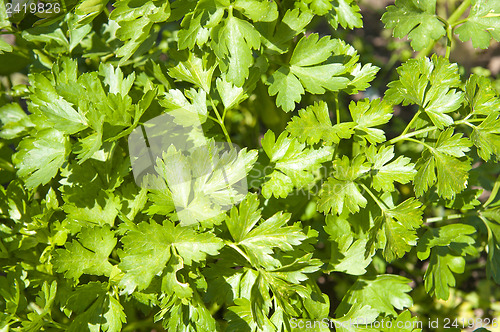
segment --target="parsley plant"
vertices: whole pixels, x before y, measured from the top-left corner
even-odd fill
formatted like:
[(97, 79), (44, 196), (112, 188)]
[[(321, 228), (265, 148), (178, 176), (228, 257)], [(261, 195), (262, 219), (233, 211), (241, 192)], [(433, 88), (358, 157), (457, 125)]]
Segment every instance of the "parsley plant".
[[(27, 1), (0, 1), (0, 40), (1, 99), (0, 104), (0, 331), (298, 331), (320, 321), (330, 323), (312, 326), (313, 331), (329, 331), (333, 323), (338, 331), (403, 331), (395, 328), (373, 328), (373, 322), (421, 322), (445, 301), (467, 295), (471, 275), (492, 293), (500, 282), (500, 166), (500, 98), (489, 77), (467, 73), (449, 58), (457, 44), (470, 41), (473, 47), (485, 49), (500, 40), (500, 0), (449, 1), (444, 11), (437, 0), (396, 0), (380, 18), (395, 38), (408, 38), (416, 54), (385, 75), (392, 78), (380, 97), (354, 99), (380, 76), (378, 66), (363, 62), (356, 49), (341, 37), (347, 30), (364, 28), (356, 0), (45, 0), (31, 12)], [(203, 142), (205, 148), (186, 156), (156, 136), (162, 147), (141, 184), (131, 170), (136, 156), (132, 146), (149, 124), (167, 113), (178, 126), (189, 127), (184, 142)], [(500, 313), (483, 297), (484, 327), (494, 328)], [(231, 187), (246, 180), (244, 192)], [(223, 141), (230, 147), (216, 154)], [(207, 161), (225, 167), (211, 169)], [(366, 325), (350, 325), (357, 318)], [(421, 331), (417, 325), (404, 331)]]

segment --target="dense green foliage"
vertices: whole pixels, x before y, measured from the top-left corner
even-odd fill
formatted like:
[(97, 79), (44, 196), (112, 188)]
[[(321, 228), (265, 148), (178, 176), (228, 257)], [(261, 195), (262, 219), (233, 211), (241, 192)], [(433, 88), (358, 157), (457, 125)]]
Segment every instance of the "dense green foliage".
[[(500, 98), (490, 78), (470, 73), (448, 59), (456, 44), (471, 40), (472, 46), (484, 49), (500, 40), (500, 1), (491, 0), (450, 1), (443, 15), (436, 0), (398, 0), (388, 7), (380, 20), (398, 38), (408, 37), (416, 54), (385, 75), (392, 80), (374, 97), (366, 91), (377, 78), (378, 66), (362, 62), (356, 49), (343, 38), (347, 30), (364, 27), (360, 9), (354, 0), (175, 0), (75, 0), (47, 1), (46, 7), (12, 6), (0, 0), (0, 26), (3, 34), (15, 36), (15, 43), (0, 39), (0, 71), (3, 75), (0, 113), (0, 331), (266, 331), (291, 331), (328, 319), (341, 331), (427, 331), (429, 319), (440, 319), (438, 330), (444, 329), (445, 318), (451, 319), (447, 331), (459, 331), (469, 317), (456, 308), (465, 304), (479, 319), (471, 327), (498, 330), (500, 269), (500, 166)], [(137, 127), (167, 111), (188, 127), (199, 120), (209, 141), (232, 142), (243, 148), (233, 158), (235, 173), (226, 175), (235, 182), (246, 174), (250, 193), (228, 211), (218, 206), (231, 199), (232, 192), (210, 177), (167, 188), (167, 177), (178, 164), (186, 174), (202, 174), (201, 158), (173, 157), (167, 153), (157, 160), (152, 189), (140, 188), (133, 179), (127, 136)], [(423, 326), (376, 328), (372, 322), (420, 322)], [(431, 54), (444, 41), (444, 55)], [(313, 331), (329, 331), (324, 324), (311, 327)], [(361, 319), (365, 325), (349, 325), (349, 319)], [(204, 200), (205, 195), (217, 195), (217, 200)], [(176, 205), (181, 196), (182, 210)]]

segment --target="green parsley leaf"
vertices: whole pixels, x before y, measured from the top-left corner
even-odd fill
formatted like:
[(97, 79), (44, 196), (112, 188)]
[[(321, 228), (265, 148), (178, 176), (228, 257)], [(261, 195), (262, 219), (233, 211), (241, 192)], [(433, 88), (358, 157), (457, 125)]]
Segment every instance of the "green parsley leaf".
[(90, 23), (97, 16), (103, 11), (107, 4), (107, 0), (85, 0), (78, 4), (79, 5), (75, 8), (75, 12), (78, 16), (78, 25), (84, 25)]
[(220, 67), (222, 71), (226, 73), (226, 78), (240, 88), (249, 74), (249, 68), (253, 65), (254, 61), (252, 54), (252, 49), (260, 49), (260, 33), (248, 22), (235, 17), (231, 14), (222, 26), (214, 28), (212, 32), (212, 41), (211, 46), (217, 56), (221, 61)]
[[(116, 218), (121, 208), (120, 198), (114, 190), (121, 184), (120, 177), (127, 173), (129, 165), (126, 161), (116, 158), (114, 163), (106, 166), (114, 172), (113, 176), (104, 176), (106, 169), (99, 161), (91, 159), (87, 164), (82, 165), (72, 162), (62, 170), (59, 190), (64, 193), (63, 198), (64, 203), (63, 209), (66, 214), (66, 219), (70, 224), (72, 230), (76, 232), (82, 227), (90, 227), (94, 225), (104, 226), (105, 225), (113, 226)], [(110, 156), (103, 151), (104, 156)], [(119, 154), (122, 150), (118, 149)]]
[(261, 29), (261, 34), (263, 38), (263, 42), (270, 51), (279, 53), (280, 54), (287, 52), (289, 49), (290, 43), (294, 37), (303, 32), (307, 25), (310, 23), (314, 16), (310, 10), (301, 10), (298, 8), (293, 9), (288, 9), (280, 22), (276, 25), (276, 30), (273, 34)]
[(216, 82), (217, 89), (221, 98), (225, 110), (229, 109), (237, 105), (247, 98), (248, 98), (248, 94), (244, 87), (238, 87), (234, 85), (226, 79), (225, 75), (223, 75), (217, 79)]
[(107, 285), (99, 282), (91, 282), (77, 287), (75, 291), (71, 293), (69, 297), (66, 301), (66, 308), (71, 310), (73, 315), (75, 316), (67, 331), (74, 331), (74, 332), (87, 330), (94, 331), (121, 331), (122, 324), (126, 322), (126, 316), (123, 308), (119, 301), (111, 294), (107, 290)]
[(10, 139), (22, 136), (26, 131), (30, 127), (34, 126), (30, 119), (18, 103), (10, 103), (0, 107), (0, 122), (2, 126), (0, 132), (0, 138)]
[(478, 0), (472, 0), (471, 2), (472, 6), (468, 17), (464, 24), (457, 27), (455, 31), (458, 35), (460, 40), (463, 42), (471, 40), (474, 48), (486, 49), (490, 44), (490, 40), (493, 39), (500, 42), (500, 5), (497, 1), (491, 0), (482, 1)]
[(392, 208), (383, 210), (381, 215), (374, 220), (374, 225), (370, 231), (370, 239), (366, 246), (370, 253), (376, 239), (378, 241), (378, 245), (383, 248), (384, 258), (390, 262), (397, 258), (400, 258), (414, 246), (417, 244), (416, 230), (421, 224), (423, 211), (420, 209), (421, 203), (413, 198), (410, 198), (397, 206)]
[(478, 154), (483, 160), (488, 161), (493, 153), (496, 157), (500, 156), (500, 119), (498, 119), (499, 113), (492, 113), (478, 126), (474, 126), (474, 128), (470, 138), (472, 142), (478, 149)]
[(159, 176), (152, 176), (149, 180), (152, 188), (155, 188), (150, 196), (154, 204), (151, 212), (163, 211), (162, 214), (168, 214), (176, 208), (178, 218), (183, 226), (199, 223), (212, 224), (223, 217), (224, 207), (240, 202), (246, 193), (239, 190), (238, 183), (246, 178), (257, 158), (257, 152), (243, 149), (238, 152), (234, 149), (225, 152), (211, 140), (206, 144), (196, 149), (188, 156), (183, 155), (172, 146), (157, 161), (155, 168), (156, 172)]
[(350, 75), (353, 77), (349, 83), (347, 88), (343, 90), (345, 92), (349, 94), (355, 94), (361, 91), (365, 90), (370, 86), (370, 82), (374, 80), (376, 75), (380, 69), (379, 67), (369, 64), (362, 65), (358, 62), (354, 67), (350, 69)]
[(189, 53), (188, 58), (184, 61), (180, 61), (175, 67), (171, 67), (168, 71), (169, 75), (175, 79), (179, 81), (189, 82), (204, 90), (207, 94), (210, 90), (213, 73), (217, 65), (210, 66), (207, 61), (206, 57), (201, 58), (197, 57), (194, 53)]
[[(472, 144), (467, 138), (463, 138), (461, 133), (453, 135), (453, 129), (450, 128), (440, 134), (437, 141), (430, 150), (426, 150), (416, 164), (417, 173), (414, 179), (415, 193), (420, 197), (428, 188), (437, 182), (437, 191), (439, 195), (444, 198), (453, 199), (455, 195), (466, 188), (468, 176), (468, 172), (471, 168), (470, 161), (458, 159), (465, 156), (465, 152), (469, 151)], [(436, 179), (435, 167), (437, 170), (437, 177)]]
[[(226, 319), (228, 320), (228, 329), (234, 331), (249, 332), (257, 330), (258, 326), (256, 322), (256, 318), (252, 314), (252, 305), (249, 299), (243, 298), (239, 298), (234, 300), (234, 305), (228, 307), (228, 311), (226, 315)], [(266, 317), (264, 315), (264, 321), (261, 325), (266, 328), (270, 329), (275, 328), (271, 321)]]
[(338, 46), (338, 42), (327, 37), (319, 38), (318, 34), (312, 34), (306, 37), (302, 37), (297, 44), (290, 59), (289, 66), (281, 66), (268, 80), (270, 96), (277, 95), (277, 105), (283, 108), (287, 112), (293, 110), (295, 106), (295, 102), (299, 102), (304, 91), (307, 91), (314, 94), (323, 94), (326, 90), (333, 91), (337, 91), (346, 87), (350, 79), (340, 76), (346, 72), (346, 68), (342, 63), (329, 62), (322, 64), (332, 56), (334, 51)]
[(339, 24), (345, 29), (361, 28), (363, 25), (362, 17), (360, 13), (360, 9), (354, 0), (334, 0), (328, 13), (327, 16), (328, 21), (332, 27), (336, 30)]
[(273, 195), (276, 197), (286, 197), (294, 187), (299, 188), (305, 187), (314, 180), (313, 172), (318, 169), (321, 163), (331, 159), (331, 150), (326, 147), (323, 147), (317, 150), (310, 148), (306, 148), (304, 143), (300, 143), (297, 139), (288, 137), (285, 131), (276, 139), (273, 131), (267, 131), (261, 142), (264, 150), (272, 163), (274, 163), (274, 171), (268, 176), (269, 180), (265, 182), (262, 189), (262, 193), (264, 197), (268, 198)]
[(270, 255), (274, 253), (273, 249), (278, 248), (283, 251), (288, 251), (292, 250), (294, 246), (299, 246), (308, 236), (301, 229), (298, 224), (291, 226), (285, 226), (292, 215), (278, 212), (271, 217), (257, 225), (261, 218), (258, 199), (255, 195), (249, 195), (240, 205), (238, 210), (235, 206), (231, 209), (230, 216), (226, 217), (226, 224), (235, 244), (242, 246), (255, 266), (262, 266), (268, 268), (280, 267), (281, 263)]
[(318, 271), (322, 263), (319, 259), (312, 259), (312, 253), (307, 254), (298, 258), (287, 264), (277, 268), (261, 271), (259, 275), (262, 283), (259, 288), (255, 287), (259, 281), (259, 277), (254, 285), (252, 291), (257, 290), (261, 293), (262, 299), (266, 299), (266, 293), (272, 291), (274, 299), (278, 302), (278, 306), (283, 309), (286, 314), (293, 315), (299, 314), (290, 303), (292, 298), (298, 295), (303, 298), (309, 297), (309, 290), (300, 283), (308, 279), (307, 274)]
[(394, 146), (382, 147), (378, 150), (372, 144), (366, 152), (367, 160), (373, 164), (372, 169), (375, 173), (373, 176), (373, 181), (372, 185), (375, 190), (394, 191), (394, 182), (398, 182), (402, 184), (405, 184), (409, 182), (414, 178), (416, 171), (413, 164), (409, 162), (411, 159), (400, 155), (396, 160), (390, 162), (394, 157)]
[(355, 135), (360, 136), (373, 144), (384, 142), (385, 138), (384, 131), (375, 127), (387, 123), (392, 117), (393, 110), (391, 105), (379, 99), (375, 99), (371, 101), (364, 99), (355, 103), (353, 100), (349, 105), (349, 110), (355, 125), (354, 127)]
[(58, 171), (65, 161), (70, 149), (69, 139), (63, 133), (55, 129), (45, 129), (37, 133), (36, 137), (27, 137), (23, 139), (19, 145), (17, 153), (13, 156), (13, 160), (18, 170), (18, 175), (25, 179), (25, 185), (29, 188), (34, 188), (40, 185), (46, 184), (57, 175)]
[(236, 0), (234, 3), (234, 8), (250, 19), (255, 22), (270, 22), (275, 21), (278, 17), (278, 10), (276, 2), (271, 2), (264, 0)]
[[(412, 317), (410, 310), (406, 310), (400, 313), (396, 319), (392, 321), (390, 327), (386, 327), (380, 330), (386, 332), (420, 332), (423, 330), (418, 328), (419, 326), (423, 326), (416, 316)], [(389, 325), (387, 322), (385, 326)]]
[(317, 208), (319, 212), (328, 213), (331, 211), (340, 215), (344, 210), (348, 210), (351, 214), (358, 212), (360, 207), (365, 207), (367, 203), (366, 199), (361, 193), (358, 186), (354, 181), (369, 171), (369, 167), (364, 162), (364, 157), (358, 156), (350, 163), (348, 156), (343, 156), (343, 158), (333, 162), (334, 172), (333, 177), (328, 178), (328, 181), (323, 184), (319, 195), (319, 199)]
[(474, 74), (466, 81), (465, 92), (465, 98), (472, 111), (472, 113), (480, 115), (490, 115), (494, 111), (500, 109), (500, 98), (498, 98), (497, 93), (493, 87), (490, 80), (485, 77)]
[(461, 106), (463, 99), (463, 93), (454, 89), (462, 86), (458, 72), (458, 68), (456, 64), (450, 64), (447, 59), (433, 55), (431, 59), (426, 58), (416, 59), (410, 59), (398, 68), (399, 79), (388, 84), (389, 89), (385, 92), (385, 99), (392, 103), (415, 104), (419, 105), (435, 126), (441, 129), (453, 123), (453, 118), (447, 114), (455, 111)]
[(488, 259), (486, 269), (487, 275), (491, 278), (498, 284), (500, 284), (500, 210), (497, 206), (486, 210), (482, 212), (480, 217), (483, 221), (487, 229), (488, 239), (487, 246), (488, 244)]
[(276, 104), (282, 108), (286, 111), (292, 111), (295, 107), (295, 103), (299, 103), (305, 91), (301, 83), (297, 77), (291, 73), (290, 69), (285, 67), (280, 67), (269, 79), (269, 94), (273, 96), (273, 95), (277, 95)]
[(355, 332), (358, 330), (357, 326), (351, 323), (359, 321), (367, 324), (375, 322), (379, 314), (376, 309), (373, 308), (369, 305), (363, 305), (359, 303), (354, 303), (346, 314), (342, 315), (337, 313), (336, 315), (338, 318), (333, 320), (335, 323), (334, 328), (335, 326), (336, 331), (343, 332)]
[(172, 296), (165, 296), (160, 303), (160, 311), (155, 316), (155, 320), (163, 319), (163, 327), (168, 331), (178, 331), (184, 329), (192, 331), (216, 331), (218, 326), (217, 322), (212, 315), (199, 294), (196, 291), (193, 298), (188, 301)]
[(386, 28), (394, 28), (393, 36), (399, 38), (403, 38), (407, 35), (411, 41), (411, 45), (414, 50), (419, 51), (429, 45), (433, 40), (437, 40), (444, 36), (446, 32), (442, 22), (441, 22), (436, 14), (436, 0), (425, 0), (416, 2), (411, 0), (396, 0), (395, 5), (388, 6), (381, 19)]
[(431, 255), (430, 264), (424, 276), (425, 284), (425, 288), (428, 293), (442, 299), (447, 300), (449, 296), (449, 287), (455, 287), (455, 279), (452, 273), (463, 273), (465, 266), (464, 254), (475, 255), (477, 251), (473, 245), (476, 242), (469, 236), (476, 232), (475, 228), (469, 225), (461, 224), (452, 224), (436, 228), (430, 229), (420, 238), (417, 248), (417, 255), (420, 260), (426, 259)]
[(34, 303), (35, 303), (40, 310), (35, 311), (27, 315), (27, 319), (22, 322), (22, 329), (28, 331), (38, 331), (44, 327), (44, 325), (48, 325), (47, 322), (47, 316), (50, 317), (51, 311), (55, 301), (58, 287), (57, 286), (57, 281), (53, 280), (50, 284), (50, 287), (48, 281), (44, 281), (40, 290), (39, 291)]
[(362, 304), (370, 306), (380, 314), (389, 315), (397, 318), (397, 314), (394, 309), (402, 310), (413, 305), (413, 300), (407, 293), (412, 290), (408, 284), (412, 281), (402, 276), (383, 274), (373, 278), (359, 278), (345, 295), (335, 312), (337, 316), (342, 316), (348, 313), (350, 309), (356, 304)]
[(74, 109), (72, 104), (59, 95), (51, 80), (52, 77), (41, 74), (36, 74), (32, 77), (33, 87), (32, 85), (33, 93), (31, 96), (32, 106), (31, 108), (33, 113), (39, 112), (48, 118), (55, 129), (63, 131), (69, 134), (73, 134), (87, 127), (88, 123), (86, 117), (80, 112)]
[(108, 226), (101, 227), (85, 228), (81, 230), (77, 237), (79, 239), (66, 244), (64, 249), (57, 249), (54, 258), (54, 265), (57, 272), (64, 273), (67, 278), (72, 278), (76, 280), (83, 274), (100, 275), (110, 276), (112, 265), (108, 260), (109, 256), (116, 245), (117, 240), (114, 236), (114, 232), (110, 230)]
[(338, 144), (341, 139), (349, 139), (354, 132), (352, 128), (355, 125), (351, 122), (344, 122), (336, 125), (332, 125), (327, 105), (323, 100), (299, 111), (299, 115), (292, 118), (291, 122), (289, 122), (286, 129), (296, 138), (302, 143), (314, 144), (322, 140), (328, 145)]
[(121, 240), (124, 246), (123, 250), (120, 254), (121, 262), (118, 266), (126, 273), (119, 283), (129, 295), (137, 288), (140, 290), (147, 288), (155, 275), (160, 274), (167, 265), (171, 257), (170, 250), (175, 250), (182, 259), (185, 264), (190, 265), (194, 262), (199, 262), (205, 260), (206, 255), (216, 255), (223, 245), (221, 240), (210, 233), (199, 233), (188, 227), (176, 226), (171, 222), (167, 220), (161, 225), (153, 221), (140, 223), (137, 228), (128, 232)]
[(238, 208), (234, 207), (230, 210), (230, 215), (226, 217), (226, 224), (229, 231), (234, 241), (237, 243), (244, 239), (246, 235), (250, 232), (261, 218), (261, 212), (259, 208), (259, 201), (257, 195), (253, 194), (249, 194), (246, 199), (241, 202)]
[(110, 13), (110, 19), (116, 21), (120, 26), (116, 32), (116, 36), (126, 43), (116, 51), (116, 56), (121, 57), (120, 64), (122, 64), (126, 61), (138, 50), (141, 45), (149, 37), (150, 31), (154, 23), (164, 22), (170, 17), (170, 9), (169, 2), (142, 0), (132, 2), (131, 0), (119, 0), (114, 5), (115, 9)]
[(366, 271), (366, 267), (371, 263), (371, 257), (365, 257), (365, 250), (367, 239), (355, 238), (349, 223), (344, 216), (338, 216), (330, 214), (326, 216), (326, 226), (324, 226), (325, 231), (330, 235), (329, 239), (331, 243), (331, 254), (327, 271), (335, 271), (347, 273), (353, 275), (363, 275)]
[(185, 93), (192, 102), (189, 102), (182, 92), (177, 89), (172, 89), (165, 93), (164, 97), (159, 104), (166, 108), (168, 113), (173, 116), (176, 123), (185, 127), (189, 127), (202, 124), (206, 121), (208, 113), (206, 103), (206, 92), (201, 89), (197, 91), (193, 89), (185, 91)]
[(278, 248), (284, 251), (291, 251), (293, 247), (298, 245), (307, 238), (298, 225), (282, 227), (287, 223), (291, 216), (290, 214), (277, 213), (254, 228), (237, 243), (245, 248), (247, 253), (252, 260), (265, 267), (273, 266), (277, 266), (277, 261), (269, 255), (273, 252), (272, 248)]

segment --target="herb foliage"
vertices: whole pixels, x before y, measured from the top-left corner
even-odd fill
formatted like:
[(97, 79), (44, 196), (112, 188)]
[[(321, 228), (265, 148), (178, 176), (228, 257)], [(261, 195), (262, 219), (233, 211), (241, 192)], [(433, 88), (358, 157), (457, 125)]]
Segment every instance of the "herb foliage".
[[(61, 11), (46, 14), (22, 12), (7, 15), (5, 0), (0, 0), (0, 29), (16, 38), (14, 45), (0, 38), (0, 68), (10, 79), (2, 85), (0, 145), (0, 330), (5, 331), (126, 331), (160, 329), (171, 331), (291, 331), (296, 323), (328, 318), (338, 323), (361, 317), (367, 324), (377, 320), (416, 321), (409, 310), (432, 299), (449, 300), (473, 270), (485, 271), (485, 277), (500, 285), (500, 182), (498, 162), (500, 155), (500, 99), (489, 78), (462, 72), (460, 65), (448, 60), (456, 42), (471, 40), (474, 47), (485, 48), (500, 39), (500, 2), (495, 0), (465, 0), (446, 17), (438, 15), (435, 0), (396, 0), (380, 19), (399, 39), (407, 36), (418, 55), (400, 64), (382, 97), (343, 103), (349, 97), (369, 88), (380, 68), (361, 61), (356, 49), (335, 35), (344, 30), (364, 27), (360, 9), (354, 0), (198, 0), (114, 0), (61, 0)], [(132, 175), (127, 136), (137, 127), (167, 111), (186, 126), (200, 121), (209, 140), (233, 142), (245, 148), (233, 156), (235, 165), (244, 165), (231, 181), (247, 176), (250, 191), (241, 203), (227, 211), (218, 208), (232, 196), (213, 179), (183, 187), (165, 187), (166, 174), (179, 165), (188, 172), (201, 172), (201, 160), (176, 158), (167, 153), (157, 160), (154, 190), (137, 186)], [(403, 129), (394, 134), (395, 108), (414, 114)], [(321, 19), (332, 27), (332, 36), (310, 31)], [(316, 282), (327, 277), (340, 285), (327, 291)], [(433, 47), (446, 39), (445, 56), (431, 55)], [(374, 331), (378, 329), (345, 325), (340, 331)], [(187, 208), (177, 212), (173, 201), (184, 200)], [(11, 78), (22, 73), (27, 79), (16, 86)], [(201, 193), (217, 195), (218, 200), (206, 201)], [(478, 199), (484, 189), (488, 198)]]

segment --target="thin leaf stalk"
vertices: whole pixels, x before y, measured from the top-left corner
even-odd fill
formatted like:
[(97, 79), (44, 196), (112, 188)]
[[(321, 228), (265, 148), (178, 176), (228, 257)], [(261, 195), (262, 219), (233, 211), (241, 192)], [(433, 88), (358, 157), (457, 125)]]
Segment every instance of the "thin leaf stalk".
[(448, 215), (444, 216), (427, 218), (425, 221), (426, 223), (430, 223), (448, 220), (459, 219), (460, 219), (466, 216), (466, 214), (451, 214), (453, 215)]
[(410, 121), (406, 127), (403, 131), (401, 135), (405, 135), (409, 130), (413, 124), (419, 116), (421, 113), (421, 109), (419, 109)]
[(494, 184), (493, 188), (490, 195), (487, 200), (483, 205), (484, 208), (491, 204), (496, 197), (500, 188), (500, 175), (499, 175), (496, 180)]
[[(424, 128), (419, 130), (404, 134), (402, 133), (401, 135), (394, 138), (388, 141), (386, 144), (393, 144), (406, 139), (412, 137), (428, 132), (433, 131), (440, 128), (435, 126), (431, 126), (431, 127)], [(485, 120), (483, 119), (468, 119), (468, 117), (462, 120), (458, 120), (453, 123), (453, 125), (467, 124), (471, 126), (474, 126), (469, 122), (481, 122)]]
[(362, 183), (359, 183), (362, 188), (367, 192), (383, 212), (384, 212), (387, 210), (387, 206), (377, 197), (376, 196), (367, 186)]
[(450, 16), (447, 21), (449, 25), (453, 25), (465, 12), (470, 6), (471, 4), (471, 0), (464, 0), (460, 5)]
[(209, 97), (211, 104), (212, 107), (215, 113), (217, 118), (216, 122), (219, 123), (220, 126), (225, 136), (228, 143), (232, 143), (228, 132), (224, 124), (224, 121), (219, 112), (212, 98), (209, 95)]

